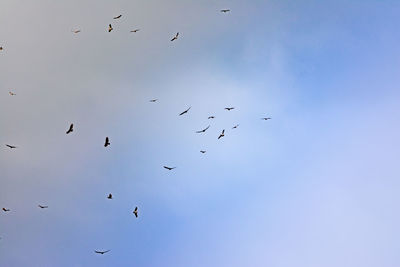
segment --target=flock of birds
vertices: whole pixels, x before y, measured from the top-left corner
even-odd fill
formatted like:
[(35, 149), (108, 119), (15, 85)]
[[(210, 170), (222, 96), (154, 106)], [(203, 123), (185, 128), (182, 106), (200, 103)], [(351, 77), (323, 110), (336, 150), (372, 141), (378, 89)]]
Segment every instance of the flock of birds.
[[(74, 132), (74, 125), (72, 122), (66, 132), (67, 135)], [(109, 137), (105, 137), (104, 148), (110, 146), (111, 144)], [(209, 124), (207, 127), (203, 129), (195, 132), (199, 134), (204, 133), (210, 128)], [(95, 250), (94, 252), (102, 255), (112, 250), (105, 250), (103, 251), (99, 250)], [(191, 108), (191, 106), (177, 115), (181, 116), (188, 113)], [(217, 139), (219, 140), (225, 136), (225, 129), (223, 129), (219, 135)], [(16, 149), (18, 146), (7, 144), (4, 145), (10, 149)], [(178, 39), (179, 35), (179, 32), (177, 32), (170, 41), (174, 41)], [(134, 208), (133, 213), (137, 219), (138, 217), (138, 207)], [(177, 168), (177, 167), (162, 166), (166, 169), (170, 171)], [(225, 107), (224, 110), (230, 111), (235, 109), (235, 107)], [(108, 27), (108, 32), (114, 31), (111, 23)], [(225, 13), (230, 12), (230, 9), (223, 9), (219, 12)], [(4, 207), (3, 206), (2, 211), (5, 212), (9, 212), (12, 210)], [(80, 29), (72, 30), (75, 35), (81, 32)], [(38, 208), (45, 209), (49, 208), (48, 206), (38, 205)], [(107, 199), (112, 200), (114, 196), (110, 193), (107, 197)], [(260, 119), (267, 121), (271, 119), (271, 117), (264, 117)], [(122, 15), (117, 16), (113, 17), (114, 20), (121, 19)], [(9, 96), (16, 96), (16, 93), (9, 91)], [(141, 30), (139, 29), (134, 29), (129, 32), (135, 33)], [(154, 103), (159, 99), (152, 99), (148, 101)], [(239, 123), (236, 125), (231, 128), (235, 129), (239, 127)], [(216, 116), (209, 116), (208, 119), (214, 119)], [(204, 154), (207, 151), (203, 150), (200, 150), (200, 153)], [(5, 49), (0, 45), (0, 51), (3, 51)]]

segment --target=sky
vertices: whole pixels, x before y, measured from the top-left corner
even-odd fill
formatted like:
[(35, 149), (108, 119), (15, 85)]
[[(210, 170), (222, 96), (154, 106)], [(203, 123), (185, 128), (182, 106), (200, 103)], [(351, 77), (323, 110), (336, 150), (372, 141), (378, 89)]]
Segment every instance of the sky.
[[(0, 212), (0, 266), (179, 266), (372, 267), (397, 267), (400, 263), (399, 166), (398, 162), (400, 125), (399, 92), (400, 49), (399, 22), (400, 2), (387, 0), (320, 1), (314, 0), (228, 0), (109, 1), (97, 0), (50, 1), (2, 0), (0, 4), (0, 131), (0, 208), (8, 208), (11, 212)], [(65, 134), (71, 122), (75, 125), (73, 134)], [(95, 254), (93, 250), (112, 250), (104, 255)], [(104, 138), (110, 137), (111, 145), (104, 149)], [(137, 205), (140, 212), (137, 219), (132, 212)], [(190, 107), (189, 112), (181, 117), (177, 114)], [(209, 126), (203, 135), (194, 132)], [(224, 128), (226, 137), (216, 139)], [(178, 167), (170, 172), (163, 165)], [(178, 41), (169, 41), (179, 31)], [(39, 205), (48, 205), (49, 209), (38, 209)], [(5, 144), (17, 145), (12, 151)], [(229, 13), (221, 13), (220, 9), (231, 9)], [(115, 30), (107, 32), (109, 22)], [(110, 192), (115, 199), (106, 199)], [(236, 107), (229, 112), (224, 107)], [(70, 31), (81, 29), (77, 35)], [(264, 122), (261, 117), (272, 117)]]

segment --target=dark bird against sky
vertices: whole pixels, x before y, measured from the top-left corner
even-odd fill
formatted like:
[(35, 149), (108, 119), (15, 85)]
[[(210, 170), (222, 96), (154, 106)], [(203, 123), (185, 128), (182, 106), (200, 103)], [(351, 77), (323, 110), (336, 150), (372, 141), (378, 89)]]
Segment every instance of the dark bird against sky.
[(66, 134), (70, 134), (69, 133), (73, 132), (73, 124), (70, 124), (70, 126), (66, 133)]
[(152, 99), (150, 100), (148, 101), (150, 102), (155, 102), (159, 99)]
[(264, 120), (270, 120), (272, 118), (268, 117), (265, 117), (260, 119)]
[(233, 127), (231, 128), (234, 129), (238, 128), (239, 124), (238, 124)]
[(39, 208), (43, 209), (47, 209), (49, 207), (47, 206), (38, 205)]
[(223, 14), (224, 13), (230, 12), (230, 9), (224, 9), (220, 10)]
[(112, 199), (113, 197), (111, 193), (107, 196), (108, 199)]
[(94, 252), (98, 254), (101, 254), (102, 255), (109, 252), (110, 250), (103, 251), (99, 251), (95, 250)]
[(11, 210), (9, 209), (3, 208), (1, 209), (5, 212), (9, 212)]
[(180, 113), (179, 116), (180, 116), (187, 113), (191, 108), (190, 106), (188, 109)]
[(7, 144), (5, 145), (11, 149), (13, 149), (18, 148), (16, 146)]
[(214, 116), (209, 116), (208, 119), (214, 119), (216, 117)]
[(210, 127), (210, 125), (208, 126), (204, 129), (202, 130), (196, 131), (196, 133), (203, 133), (209, 129)]
[(119, 15), (113, 18), (114, 19), (118, 19), (122, 17), (122, 15)]
[(224, 135), (225, 130), (222, 130), (222, 131), (218, 138), (219, 139), (225, 136)]
[(113, 29), (112, 25), (110, 24), (109, 23), (108, 32), (111, 32)]
[(132, 212), (134, 213), (136, 218), (138, 217), (138, 207), (135, 207), (135, 210)]
[(172, 170), (176, 168), (177, 167), (173, 167), (163, 166), (164, 168), (168, 170)]
[(9, 91), (9, 93), (11, 96), (15, 96), (16, 94), (11, 91)]
[(234, 109), (234, 107), (227, 107), (224, 109), (229, 111)]
[(170, 41), (174, 41), (178, 39), (179, 33), (178, 31), (176, 34)]
[(104, 147), (106, 147), (110, 145), (109, 137), (106, 137)]
[(132, 33), (136, 33), (136, 32), (140, 31), (140, 29), (137, 29), (129, 31)]

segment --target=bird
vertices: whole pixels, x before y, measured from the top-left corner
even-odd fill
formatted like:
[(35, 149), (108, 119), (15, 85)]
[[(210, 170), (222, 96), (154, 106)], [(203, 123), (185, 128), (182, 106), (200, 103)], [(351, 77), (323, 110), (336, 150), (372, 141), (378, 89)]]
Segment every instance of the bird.
[(176, 34), (170, 41), (174, 41), (178, 39), (179, 33), (178, 31)]
[(220, 12), (225, 13), (230, 12), (230, 9), (224, 9), (220, 10)]
[(48, 208), (48, 206), (46, 206), (38, 205), (39, 208), (44, 209)]
[(265, 117), (260, 119), (264, 120), (270, 120), (272, 118), (268, 117)]
[(219, 139), (223, 137), (224, 137), (224, 131), (226, 130), (222, 130), (222, 131), (218, 138)]
[(114, 19), (118, 19), (122, 17), (122, 15), (119, 15), (113, 18)]
[(11, 96), (15, 96), (16, 94), (11, 91), (9, 91), (9, 93)]
[(11, 145), (7, 144), (5, 145), (11, 149), (14, 149), (18, 147)]
[(104, 147), (106, 147), (110, 145), (109, 139), (110, 138), (106, 137)]
[(73, 133), (73, 124), (71, 123), (69, 128), (66, 133), (67, 134), (71, 133), (72, 131)]
[(191, 108), (190, 106), (188, 109), (180, 113), (179, 116), (180, 116), (188, 112)]
[(77, 30), (70, 30), (75, 34), (80, 33), (82, 31), (79, 29)]
[(203, 133), (207, 130), (209, 129), (210, 125), (209, 126), (202, 130), (196, 131), (196, 133)]
[(110, 250), (103, 251), (99, 251), (95, 250), (94, 252), (98, 254), (101, 254), (102, 255), (110, 251)]
[(231, 128), (234, 129), (235, 129), (240, 125), (238, 124), (233, 127)]
[(5, 212), (9, 212), (11, 210), (9, 209), (3, 208), (1, 209)]
[(234, 107), (227, 107), (224, 109), (229, 111), (234, 109)]
[(134, 213), (136, 218), (138, 217), (138, 207), (135, 207), (135, 210), (132, 212)]
[(137, 29), (129, 31), (132, 33), (136, 33), (136, 32), (140, 31), (140, 29)]
[(107, 198), (110, 199), (114, 198), (113, 197), (111, 193), (110, 193)]
[(112, 25), (110, 24), (109, 23), (108, 32), (111, 32), (113, 29)]
[(4, 50), (3, 49), (3, 47), (0, 47), (0, 51)]
[(200, 150), (200, 152), (204, 154), (205, 153), (207, 152), (204, 150)]
[(149, 102), (153, 102), (153, 103), (157, 101), (159, 99), (152, 99), (150, 100), (149, 101)]
[(177, 167), (173, 167), (163, 166), (164, 168), (168, 170), (172, 170), (176, 168)]
[(208, 119), (214, 119), (216, 117), (214, 116), (209, 116)]

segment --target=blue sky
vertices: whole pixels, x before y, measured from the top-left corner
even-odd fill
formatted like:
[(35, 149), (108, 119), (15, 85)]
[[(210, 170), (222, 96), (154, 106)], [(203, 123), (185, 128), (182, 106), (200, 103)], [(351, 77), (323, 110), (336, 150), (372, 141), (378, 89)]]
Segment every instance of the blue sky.
[[(397, 89), (400, 53), (398, 32), (400, 3), (393, 1), (154, 1), (39, 1), (5, 0), (0, 11), (0, 78), (0, 206), (12, 209), (0, 215), (0, 266), (223, 266), (334, 267), (339, 266), (394, 267), (399, 265), (399, 171), (397, 160), (399, 148), (399, 93)], [(65, 133), (70, 123), (74, 123), (75, 131), (67, 137)], [(111, 146), (106, 149), (102, 146), (106, 135), (110, 137)], [(203, 136), (194, 133), (210, 124), (210, 128)], [(97, 255), (92, 251), (112, 249), (107, 255)], [(136, 205), (140, 208), (138, 220), (131, 214)], [(172, 171), (163, 170), (162, 165), (178, 166)], [(226, 136), (217, 141), (221, 129), (226, 129)], [(37, 204), (49, 205), (48, 210), (38, 210)], [(16, 144), (19, 149), (11, 150), (3, 145)], [(169, 41), (176, 32), (180, 32), (179, 40)], [(177, 115), (190, 106), (191, 110), (184, 116)], [(108, 23), (113, 23), (114, 31), (107, 33)], [(73, 35), (70, 29), (82, 29), (81, 33)], [(232, 9), (230, 13), (220, 14), (222, 8)], [(105, 199), (109, 192), (114, 194), (114, 200)], [(134, 35), (128, 32), (135, 28), (142, 29)], [(124, 15), (117, 21), (111, 19), (118, 14)], [(268, 121), (260, 121), (265, 115), (273, 118)], [(231, 112), (223, 110), (228, 106), (235, 106)], [(212, 122), (206, 118), (211, 115), (217, 116)], [(148, 103), (151, 98), (160, 99), (155, 103)], [(18, 95), (9, 97), (10, 89)]]

